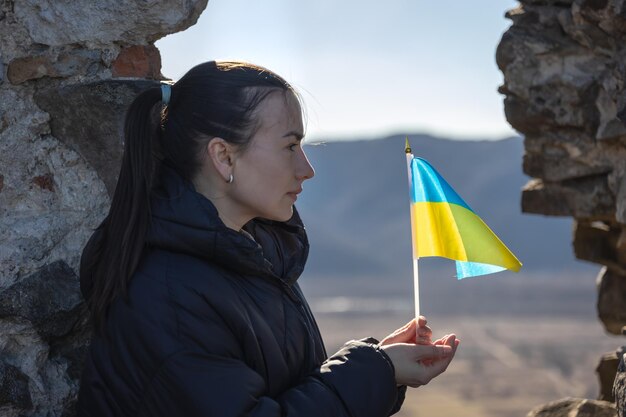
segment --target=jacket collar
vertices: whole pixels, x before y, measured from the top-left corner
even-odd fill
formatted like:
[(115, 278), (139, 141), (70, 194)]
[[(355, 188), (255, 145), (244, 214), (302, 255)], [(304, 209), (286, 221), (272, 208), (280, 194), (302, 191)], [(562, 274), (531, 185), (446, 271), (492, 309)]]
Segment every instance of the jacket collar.
[(150, 246), (188, 254), (204, 259), (245, 275), (259, 275), (269, 277), (277, 277), (288, 284), (294, 283), (302, 272), (308, 256), (309, 245), (304, 226), (295, 208), (293, 217), (286, 222), (280, 222), (261, 219), (255, 219), (246, 224), (240, 233), (226, 227), (220, 218), (216, 208), (208, 199), (196, 191), (191, 183), (183, 179), (171, 168), (163, 166), (161, 173), (162, 184), (153, 194), (151, 206), (152, 222), (148, 232), (146, 243)]

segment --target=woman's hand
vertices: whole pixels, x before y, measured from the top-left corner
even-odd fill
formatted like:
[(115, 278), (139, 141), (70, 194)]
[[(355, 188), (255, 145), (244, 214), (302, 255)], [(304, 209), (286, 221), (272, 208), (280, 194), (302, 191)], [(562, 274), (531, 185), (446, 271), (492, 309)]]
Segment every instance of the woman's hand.
[(413, 319), (404, 326), (396, 330), (381, 341), (380, 345), (382, 346), (395, 343), (404, 343), (423, 344), (428, 345), (432, 344), (432, 330), (427, 325), (427, 319), (423, 316), (421, 316), (417, 319)]
[(381, 343), (382, 348), (392, 361), (395, 371), (396, 383), (400, 385), (407, 385), (411, 387), (416, 387), (427, 384), (431, 380), (446, 370), (453, 358), (460, 342), (455, 335), (448, 335), (432, 343), (426, 344), (415, 344), (416, 339), (421, 341), (430, 340), (432, 332), (426, 325), (426, 319), (420, 316), (418, 320), (413, 320), (384, 339)]

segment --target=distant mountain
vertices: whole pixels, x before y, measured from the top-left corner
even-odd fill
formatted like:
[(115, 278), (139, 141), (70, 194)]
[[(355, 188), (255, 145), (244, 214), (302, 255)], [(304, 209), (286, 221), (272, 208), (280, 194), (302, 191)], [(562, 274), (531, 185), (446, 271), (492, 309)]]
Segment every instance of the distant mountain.
[[(390, 295), (411, 291), (412, 266), (408, 206), (408, 188), (403, 135), (377, 140), (349, 141), (305, 146), (305, 150), (316, 171), (315, 177), (304, 184), (304, 191), (298, 201), (298, 208), (307, 228), (311, 245), (310, 258), (302, 280), (311, 294), (322, 294), (328, 280), (334, 280), (332, 291), (341, 292), (341, 287), (352, 292), (357, 282), (359, 291), (377, 293), (387, 291)], [(575, 260), (571, 248), (571, 219), (522, 214), (520, 207), (521, 188), (529, 180), (521, 171), (523, 151), (522, 139), (517, 137), (498, 141), (452, 141), (424, 135), (410, 135), (409, 139), (414, 153), (428, 160), (472, 208), (506, 244), (524, 264), (522, 274), (502, 273), (503, 278), (486, 277), (470, 279), (479, 281), (468, 285), (481, 291), (492, 292), (515, 285), (522, 293), (532, 286), (547, 284), (546, 291), (557, 281), (574, 283), (572, 275), (591, 282), (598, 268)], [(421, 263), (429, 275), (443, 275), (444, 279), (428, 279), (423, 285), (432, 293), (446, 292), (455, 285), (453, 261), (424, 259)]]

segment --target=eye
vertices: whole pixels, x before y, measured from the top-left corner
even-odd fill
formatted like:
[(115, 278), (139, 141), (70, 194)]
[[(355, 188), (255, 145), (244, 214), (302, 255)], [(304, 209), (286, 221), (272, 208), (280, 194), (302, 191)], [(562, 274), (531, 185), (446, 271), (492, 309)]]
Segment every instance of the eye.
[(295, 151), (295, 147), (296, 149), (299, 145), (299, 144), (297, 141), (296, 143), (292, 143), (288, 145), (288, 149), (291, 151)]

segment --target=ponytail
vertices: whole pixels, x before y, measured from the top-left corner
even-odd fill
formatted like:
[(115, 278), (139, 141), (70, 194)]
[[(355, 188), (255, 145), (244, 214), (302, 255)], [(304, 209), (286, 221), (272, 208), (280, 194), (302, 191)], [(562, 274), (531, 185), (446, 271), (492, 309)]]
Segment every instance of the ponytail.
[(96, 331), (102, 330), (108, 307), (114, 299), (120, 296), (127, 300), (127, 290), (128, 284), (141, 258), (150, 220), (150, 193), (158, 166), (154, 157), (156, 145), (161, 131), (153, 116), (153, 109), (161, 99), (161, 89), (151, 88), (138, 95), (127, 111), (124, 129), (124, 153), (120, 172), (109, 213), (98, 229), (102, 235), (91, 250), (90, 254), (85, 253), (85, 273), (92, 278), (92, 289), (88, 300), (92, 323)]
[[(160, 160), (166, 161), (183, 179), (191, 182), (201, 167), (203, 151), (211, 137), (219, 137), (244, 150), (258, 126), (254, 111), (267, 96), (276, 91), (293, 92), (292, 87), (278, 75), (262, 67), (238, 61), (216, 62), (212, 61), (195, 66), (170, 88), (151, 88), (143, 92), (133, 101), (126, 115), (124, 134), (125, 139), (122, 165), (109, 213), (84, 250), (81, 262), (81, 277), (91, 281), (91, 290), (87, 295), (95, 331), (102, 331), (108, 308), (118, 296), (128, 300), (127, 287), (141, 259), (150, 225), (150, 195), (160, 178)], [(158, 118), (154, 108), (163, 98), (165, 106)]]

